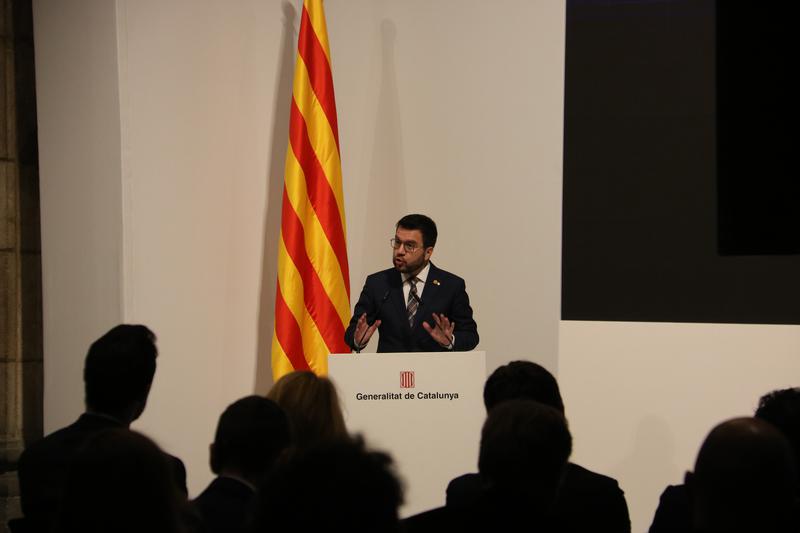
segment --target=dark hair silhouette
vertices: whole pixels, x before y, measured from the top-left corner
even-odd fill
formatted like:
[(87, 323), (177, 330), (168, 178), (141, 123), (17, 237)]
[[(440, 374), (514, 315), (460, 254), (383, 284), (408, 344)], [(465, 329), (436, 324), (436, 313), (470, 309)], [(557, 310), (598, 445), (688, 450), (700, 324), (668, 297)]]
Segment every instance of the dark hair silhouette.
[(755, 418), (737, 418), (719, 424), (706, 437), (697, 456), (694, 472), (687, 475), (687, 483), (693, 502), (694, 527), (700, 530), (742, 532), (758, 531), (765, 532), (782, 531), (793, 517), (796, 472), (793, 455), (787, 440), (773, 425)]
[(283, 410), (273, 401), (263, 397), (253, 395), (241, 399), (228, 406), (219, 418), (211, 454), (211, 468), (214, 473), (219, 474), (226, 471), (233, 471), (253, 482), (258, 482), (261, 478), (274, 463), (278, 456), (290, 443), (289, 421)]
[(320, 444), (281, 459), (266, 480), (259, 495), (253, 532), (293, 532), (346, 531), (352, 533), (371, 533), (394, 532), (398, 530), (398, 508), (402, 501), (402, 489), (392, 469), (392, 460), (386, 453), (366, 450), (362, 438), (350, 438)]
[(484, 387), (484, 402), (487, 412), (502, 402), (514, 399), (527, 399), (536, 401), (554, 408), (563, 414), (564, 407), (558, 384), (554, 376), (541, 365), (528, 361), (514, 361), (496, 369), (488, 378)]
[(438, 236), (437, 228), (435, 222), (430, 218), (425, 215), (419, 214), (410, 214), (403, 217), (397, 222), (396, 227), (402, 228), (408, 230), (419, 230), (423, 238), (423, 246), (426, 248), (435, 246)]
[(76, 456), (65, 484), (60, 514), (55, 527), (56, 533), (105, 533), (112, 531), (119, 533), (172, 533), (182, 531), (180, 516), (182, 511), (183, 501), (176, 488), (166, 455), (147, 437), (127, 429), (111, 429), (99, 433), (91, 438)]
[[(144, 408), (156, 368), (157, 349), (153, 332), (143, 325), (118, 325), (96, 340), (90, 347), (85, 361), (84, 372), (86, 402), (88, 409), (122, 418), (129, 418), (128, 422), (136, 418)], [(137, 410), (129, 417), (128, 412), (133, 408)]]
[(502, 402), (490, 410), (482, 431), (479, 456), (479, 471), (488, 489), (510, 501), (525, 501), (527, 505), (539, 505), (543, 508), (548, 508), (553, 504), (563, 472), (572, 449), (572, 441), (564, 416), (554, 408), (531, 400), (519, 399)]
[(800, 465), (800, 388), (789, 388), (771, 392), (761, 397), (758, 408), (755, 413), (755, 417), (768, 422), (772, 424), (780, 430), (788, 440), (793, 449), (796, 463)]

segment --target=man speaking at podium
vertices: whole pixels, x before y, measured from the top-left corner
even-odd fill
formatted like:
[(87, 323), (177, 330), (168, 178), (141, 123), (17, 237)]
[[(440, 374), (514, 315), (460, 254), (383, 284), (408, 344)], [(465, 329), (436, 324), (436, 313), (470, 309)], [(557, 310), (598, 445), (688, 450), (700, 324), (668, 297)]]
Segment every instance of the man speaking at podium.
[(463, 279), (438, 268), (430, 262), (437, 239), (437, 229), (433, 220), (422, 214), (409, 214), (398, 220), (394, 237), (390, 241), (393, 251), (394, 267), (368, 276), (345, 334), (345, 342), (357, 352), (364, 348), (376, 330), (379, 332), (378, 352), (468, 351), (478, 345), (479, 337)]

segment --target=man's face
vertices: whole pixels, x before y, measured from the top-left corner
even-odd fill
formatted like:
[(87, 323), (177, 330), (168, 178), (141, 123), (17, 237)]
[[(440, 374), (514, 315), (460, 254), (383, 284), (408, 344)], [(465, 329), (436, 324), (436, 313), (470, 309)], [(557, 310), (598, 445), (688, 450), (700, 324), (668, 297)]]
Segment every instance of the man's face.
[[(393, 250), (393, 262), (394, 266), (399, 272), (411, 275), (415, 275), (421, 271), (428, 262), (433, 252), (433, 247), (424, 248), (423, 243), (423, 238), (420, 230), (410, 230), (398, 227), (395, 234), (395, 239), (403, 244)], [(407, 245), (414, 250), (410, 252), (406, 250)]]

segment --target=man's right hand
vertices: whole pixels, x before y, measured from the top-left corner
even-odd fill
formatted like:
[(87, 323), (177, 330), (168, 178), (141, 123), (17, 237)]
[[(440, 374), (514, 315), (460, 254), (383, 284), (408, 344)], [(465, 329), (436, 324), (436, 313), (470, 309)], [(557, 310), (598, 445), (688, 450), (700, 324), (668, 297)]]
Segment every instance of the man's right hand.
[(367, 322), (366, 313), (363, 313), (359, 318), (355, 329), (353, 341), (355, 349), (359, 351), (367, 345), (371, 337), (375, 331), (381, 324), (381, 320), (377, 320), (370, 326)]

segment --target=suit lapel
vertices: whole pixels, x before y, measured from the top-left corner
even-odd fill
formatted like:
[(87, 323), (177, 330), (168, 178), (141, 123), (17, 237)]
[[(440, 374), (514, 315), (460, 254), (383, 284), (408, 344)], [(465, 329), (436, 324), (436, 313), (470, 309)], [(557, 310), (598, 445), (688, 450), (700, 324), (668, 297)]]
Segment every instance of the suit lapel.
[(394, 309), (400, 320), (408, 329), (408, 323), (406, 309), (406, 304), (403, 291), (403, 284), (401, 275), (399, 272), (395, 271), (392, 278), (392, 282), (390, 286), (390, 293), (391, 307)]

